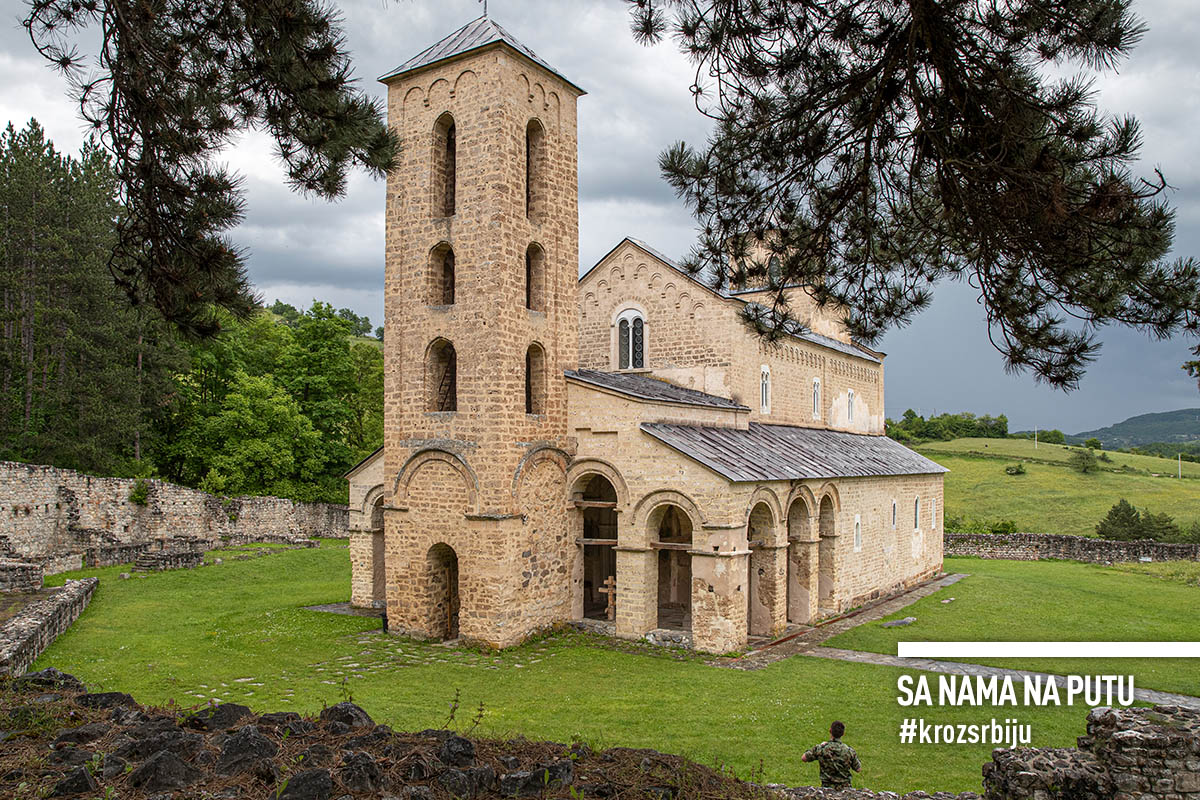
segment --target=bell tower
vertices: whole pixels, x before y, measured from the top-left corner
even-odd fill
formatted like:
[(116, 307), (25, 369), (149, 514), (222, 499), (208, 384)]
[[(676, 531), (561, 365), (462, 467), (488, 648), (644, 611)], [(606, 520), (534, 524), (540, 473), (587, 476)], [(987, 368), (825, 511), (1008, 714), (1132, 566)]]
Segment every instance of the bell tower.
[(576, 100), (584, 93), (485, 15), (446, 37), (382, 78), (388, 89), (388, 121), (405, 142), (397, 167), (388, 177), (386, 194), (384, 512), (387, 608), (391, 626), (401, 632), (445, 639), (463, 637), (502, 648), (571, 615), (570, 576), (577, 549), (568, 534), (566, 467), (570, 457), (564, 371), (576, 368), (578, 328), (578, 234)]

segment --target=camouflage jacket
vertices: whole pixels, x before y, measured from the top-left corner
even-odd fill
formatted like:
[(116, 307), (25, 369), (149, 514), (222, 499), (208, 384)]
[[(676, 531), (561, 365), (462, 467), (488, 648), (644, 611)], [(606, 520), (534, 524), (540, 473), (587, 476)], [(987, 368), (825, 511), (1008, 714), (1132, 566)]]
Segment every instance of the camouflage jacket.
[(834, 739), (811, 748), (804, 756), (818, 761), (822, 788), (848, 788), (851, 784), (852, 770), (857, 771), (862, 768), (855, 750), (838, 739)]

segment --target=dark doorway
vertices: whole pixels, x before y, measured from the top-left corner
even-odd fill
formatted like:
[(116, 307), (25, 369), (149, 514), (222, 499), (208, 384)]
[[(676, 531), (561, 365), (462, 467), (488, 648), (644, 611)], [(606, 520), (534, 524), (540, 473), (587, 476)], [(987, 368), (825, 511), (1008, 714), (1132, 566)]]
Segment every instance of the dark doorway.
[(429, 578), (429, 590), (431, 602), (431, 632), (435, 637), (445, 640), (457, 639), (459, 635), (459, 613), (460, 609), (458, 560), (455, 551), (446, 544), (438, 544), (430, 549), (428, 556)]

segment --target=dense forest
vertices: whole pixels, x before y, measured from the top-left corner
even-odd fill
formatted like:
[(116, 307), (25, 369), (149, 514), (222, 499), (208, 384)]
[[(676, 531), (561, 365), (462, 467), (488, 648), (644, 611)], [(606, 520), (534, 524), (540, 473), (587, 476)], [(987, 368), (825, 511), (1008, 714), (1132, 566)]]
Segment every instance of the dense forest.
[(994, 417), (987, 415), (977, 416), (969, 412), (952, 414), (945, 413), (927, 418), (908, 408), (899, 420), (885, 419), (886, 435), (897, 441), (911, 443), (930, 441), (944, 441), (967, 437), (990, 438), (1004, 438), (1008, 436), (1008, 421), (1005, 415)]
[(220, 337), (199, 341), (184, 340), (146, 304), (131, 305), (105, 268), (120, 216), (111, 164), (98, 149), (86, 145), (77, 158), (57, 152), (34, 120), (21, 132), (10, 124), (0, 139), (0, 459), (53, 465), (101, 475), (156, 477), (225, 495), (268, 494), (303, 500), (346, 501), (345, 471), (382, 442), (383, 360), (368, 319), (319, 301), (303, 312), (280, 302), (240, 320), (230, 319)]

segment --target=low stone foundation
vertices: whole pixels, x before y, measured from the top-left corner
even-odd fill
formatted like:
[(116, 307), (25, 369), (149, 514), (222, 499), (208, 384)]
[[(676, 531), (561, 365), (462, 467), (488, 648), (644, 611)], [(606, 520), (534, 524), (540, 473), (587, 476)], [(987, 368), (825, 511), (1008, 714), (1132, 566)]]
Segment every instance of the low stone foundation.
[(99, 581), (96, 577), (77, 581), (68, 581), (62, 589), (47, 597), (29, 604), (0, 628), (0, 675), (21, 675), (52, 642), (73, 623), (88, 604)]
[(1104, 564), (1135, 561), (1146, 559), (1153, 561), (1200, 560), (1200, 544), (1170, 544), (1144, 540), (1134, 541), (1115, 541), (1079, 536), (1028, 533), (998, 534), (958, 533), (946, 531), (943, 538), (945, 557), (962, 556), (996, 559), (1023, 560), (1062, 559)]
[(139, 555), (134, 562), (133, 571), (140, 572), (147, 572), (199, 567), (203, 564), (203, 553), (196, 551), (162, 551), (160, 552), (145, 552)]
[(7, 561), (0, 561), (0, 593), (19, 594), (25, 594), (39, 591), (43, 585), (43, 570), (41, 564)]
[(1078, 749), (1028, 749), (998, 750), (993, 753), (993, 762), (983, 767), (985, 799), (994, 800), (1180, 800), (1200, 797), (1200, 712), (1175, 706), (1158, 706), (1152, 709), (1138, 708), (1119, 709), (1097, 708), (1088, 714), (1087, 735), (1079, 738)]

